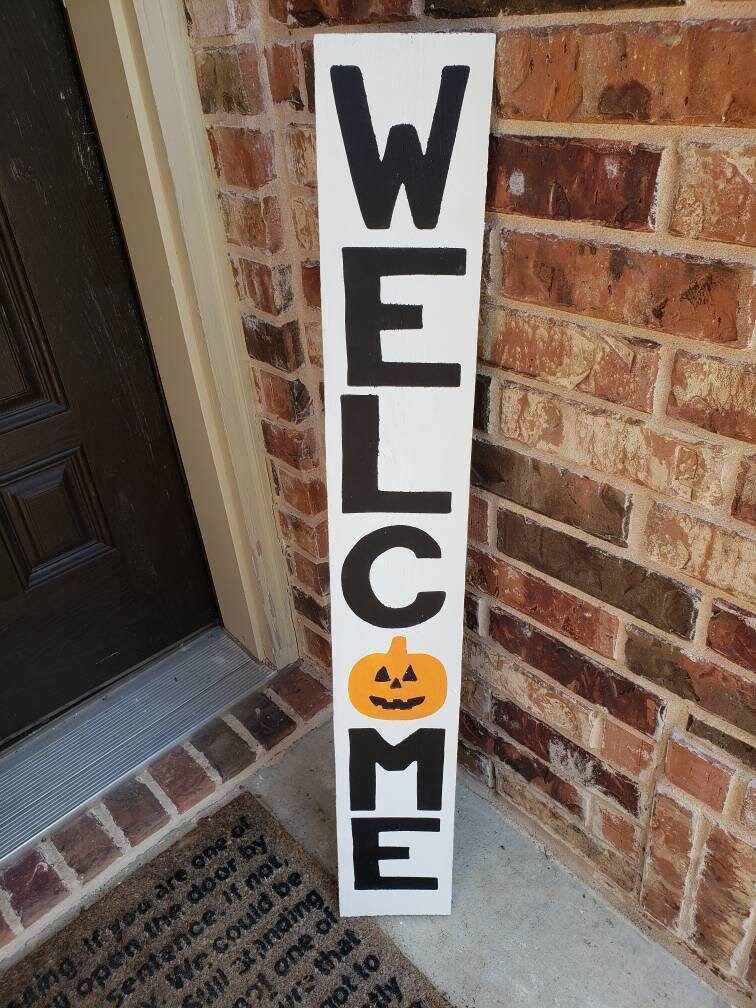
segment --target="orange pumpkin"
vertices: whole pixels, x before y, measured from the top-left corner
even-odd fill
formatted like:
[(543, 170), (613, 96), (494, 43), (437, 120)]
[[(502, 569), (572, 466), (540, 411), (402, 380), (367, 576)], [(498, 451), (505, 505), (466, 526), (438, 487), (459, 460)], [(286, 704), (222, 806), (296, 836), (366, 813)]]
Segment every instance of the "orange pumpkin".
[(396, 636), (387, 652), (370, 654), (360, 659), (351, 670), (349, 681), (349, 697), (356, 710), (369, 717), (387, 720), (409, 720), (423, 718), (436, 712), (443, 706), (447, 695), (447, 679), (444, 665), (436, 658), (426, 653), (408, 653), (406, 637)]

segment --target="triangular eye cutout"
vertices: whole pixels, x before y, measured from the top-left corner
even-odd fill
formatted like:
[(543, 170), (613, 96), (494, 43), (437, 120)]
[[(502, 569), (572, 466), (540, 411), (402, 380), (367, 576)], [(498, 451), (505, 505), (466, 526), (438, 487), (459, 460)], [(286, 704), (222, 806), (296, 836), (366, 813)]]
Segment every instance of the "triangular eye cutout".
[(403, 677), (403, 682), (417, 682), (417, 677), (411, 665), (407, 669)]
[(375, 681), (378, 682), (385, 682), (389, 681), (390, 677), (388, 672), (384, 665), (376, 672)]

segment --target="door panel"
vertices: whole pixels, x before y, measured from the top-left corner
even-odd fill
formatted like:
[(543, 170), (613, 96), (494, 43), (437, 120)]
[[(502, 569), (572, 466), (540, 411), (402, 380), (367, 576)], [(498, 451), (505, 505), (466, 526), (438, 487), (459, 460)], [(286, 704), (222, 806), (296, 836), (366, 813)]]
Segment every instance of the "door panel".
[(217, 619), (217, 610), (162, 398), (60, 0), (36, 0), (30, 4), (0, 0), (0, 743), (93, 692), (139, 662)]

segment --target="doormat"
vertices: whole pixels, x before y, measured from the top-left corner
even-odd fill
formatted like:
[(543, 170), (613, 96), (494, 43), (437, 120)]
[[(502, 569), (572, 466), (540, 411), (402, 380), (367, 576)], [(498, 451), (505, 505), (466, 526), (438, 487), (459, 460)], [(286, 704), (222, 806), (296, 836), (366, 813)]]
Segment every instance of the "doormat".
[(371, 921), (338, 917), (336, 885), (324, 870), (253, 797), (245, 794), (199, 824), (191, 833), (122, 882), (0, 979), (0, 1008), (208, 1008), (343, 1008), (449, 1008), (448, 1002)]

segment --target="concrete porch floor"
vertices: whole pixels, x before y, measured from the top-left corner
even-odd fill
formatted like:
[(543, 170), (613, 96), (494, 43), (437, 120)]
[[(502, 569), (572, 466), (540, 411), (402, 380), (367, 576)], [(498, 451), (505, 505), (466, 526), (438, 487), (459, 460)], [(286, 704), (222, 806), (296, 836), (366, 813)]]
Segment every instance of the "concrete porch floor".
[[(726, 1008), (726, 1003), (672, 955), (651, 941), (597, 895), (546, 854), (493, 807), (460, 783), (458, 787), (453, 911), (451, 917), (400, 917), (384, 919), (382, 926), (400, 948), (458, 1008), (682, 1008)], [(335, 873), (333, 744), (329, 724), (311, 732), (285, 753), (278, 763), (260, 769), (247, 783), (249, 790), (263, 801), (301, 843)]]

